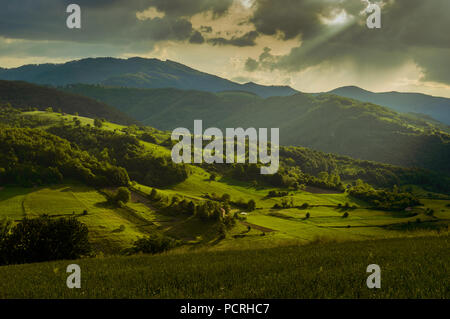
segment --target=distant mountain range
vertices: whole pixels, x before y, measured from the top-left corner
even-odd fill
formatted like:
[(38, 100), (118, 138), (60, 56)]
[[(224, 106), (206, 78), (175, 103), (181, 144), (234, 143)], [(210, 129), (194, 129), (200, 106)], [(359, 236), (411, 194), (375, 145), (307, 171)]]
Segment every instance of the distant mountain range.
[(175, 88), (189, 90), (198, 90), (210, 92), (233, 91), (244, 91), (253, 93), (263, 97), (292, 95), (299, 92), (287, 86), (265, 86), (252, 83), (241, 84), (224, 79), (217, 76), (198, 71), (179, 63), (168, 60), (148, 59), (135, 57), (127, 59), (105, 58), (91, 58), (73, 61), (62, 64), (27, 65), (10, 69), (0, 69), (0, 79), (7, 80), (19, 80), (39, 84), (62, 86), (79, 83), (92, 84), (99, 84), (107, 86), (142, 88)]
[[(213, 75), (202, 72), (170, 60), (165, 61), (135, 57), (127, 59), (107, 58), (90, 58), (72, 61), (62, 64), (25, 65), (17, 68), (7, 69), (0, 68), (0, 79), (7, 80), (19, 80), (39, 84), (55, 86), (63, 86), (71, 84), (97, 84), (105, 86), (135, 88), (175, 88), (185, 90), (195, 90), (215, 93), (227, 91), (240, 91), (252, 93), (264, 98), (276, 96), (291, 96), (300, 92), (288, 86), (264, 86), (252, 82), (241, 84)], [(450, 125), (450, 99), (430, 96), (424, 94), (391, 92), (383, 93), (375, 93), (353, 86), (338, 88), (327, 93), (334, 94), (388, 107), (396, 111), (406, 113), (413, 113), (427, 120), (434, 120)]]
[(396, 111), (406, 113), (415, 113), (424, 114), (432, 118), (437, 121), (450, 125), (450, 98), (437, 97), (416, 93), (403, 93), (395, 92), (375, 93), (353, 86), (344, 87), (338, 88), (326, 93), (330, 93), (345, 97), (356, 99), (365, 102), (369, 102), (388, 107)]
[(218, 127), (222, 129), (229, 127), (276, 127), (280, 128), (280, 142), (284, 145), (304, 146), (331, 153), (346, 155), (357, 158), (411, 167), (419, 167), (450, 172), (450, 135), (428, 122), (406, 114), (400, 114), (387, 108), (372, 104), (330, 94), (315, 96), (311, 94), (298, 93), (292, 96), (263, 98), (251, 93), (241, 92), (230, 92), (214, 93), (173, 89), (147, 89), (113, 88), (85, 85), (74, 85), (63, 89), (64, 91), (87, 96), (116, 107), (123, 112), (147, 125), (166, 130), (171, 130), (178, 127), (192, 128), (195, 119), (202, 119), (205, 127)]

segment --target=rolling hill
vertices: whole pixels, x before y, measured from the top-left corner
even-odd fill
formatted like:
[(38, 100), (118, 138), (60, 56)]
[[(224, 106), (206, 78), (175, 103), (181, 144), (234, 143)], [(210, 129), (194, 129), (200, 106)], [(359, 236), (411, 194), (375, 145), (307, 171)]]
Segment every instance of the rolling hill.
[[(439, 298), (448, 296), (446, 281), (448, 240), (449, 202), (448, 195), (428, 192), (422, 186), (440, 177), (430, 173), (332, 155), (297, 147), (282, 147), (280, 154), (285, 177), (302, 179), (309, 173), (320, 177), (326, 172), (339, 174), (344, 182), (357, 185), (345, 191), (333, 191), (312, 187), (296, 188), (286, 185), (278, 187), (263, 183), (253, 183), (252, 179), (238, 180), (213, 166), (189, 165), (189, 175), (174, 183), (159, 188), (150, 179), (138, 180), (146, 174), (163, 174), (166, 180), (172, 170), (170, 165), (153, 167), (151, 158), (162, 158), (170, 153), (170, 146), (165, 143), (170, 134), (149, 127), (123, 126), (105, 122), (99, 127), (93, 127), (93, 119), (47, 111), (20, 111), (7, 107), (0, 107), (0, 144), (6, 157), (0, 161), (0, 221), (10, 220), (17, 224), (25, 218), (33, 220), (44, 215), (51, 219), (72, 218), (87, 226), (93, 257), (74, 261), (83, 267), (83, 278), (94, 287), (70, 290), (65, 284), (67, 260), (20, 265), (0, 266), (1, 277), (15, 280), (0, 280), (0, 298), (98, 297), (105, 298), (153, 297), (160, 298), (197, 297), (259, 298), (327, 297), (429, 297)], [(356, 197), (352, 191), (360, 183), (356, 179), (370, 180), (376, 175), (391, 179), (396, 186), (389, 185), (383, 194), (391, 202), (419, 195), (421, 204), (405, 209), (375, 207), (373, 202)], [(156, 234), (166, 235), (180, 243), (170, 251), (156, 256), (130, 255), (137, 239)], [(128, 201), (120, 204), (110, 201), (117, 190), (110, 176), (115, 170), (105, 171), (109, 163), (115, 163), (131, 176), (135, 175), (128, 187), (131, 196)], [(397, 288), (381, 290), (355, 289), (366, 277), (366, 266), (374, 262), (390, 265), (382, 284)], [(223, 220), (203, 219), (198, 208), (208, 205), (224, 205), (235, 222), (223, 229)], [(197, 208), (192, 212), (178, 210), (188, 201)], [(256, 209), (248, 210), (242, 199), (254, 201)], [(412, 267), (405, 273), (404, 263), (411, 260), (411, 250), (414, 254)], [(123, 281), (108, 280), (119, 273)], [(245, 93), (244, 98), (255, 99), (254, 95)], [(86, 183), (85, 177), (94, 179), (95, 183)], [(376, 196), (378, 190), (370, 189), (371, 196)], [(198, 285), (204, 279), (211, 284)], [(212, 172), (216, 172), (216, 179), (211, 179)], [(224, 272), (224, 267), (233, 271)], [(273, 273), (278, 274), (274, 282)]]
[(224, 79), (217, 76), (198, 71), (179, 63), (170, 60), (164, 61), (156, 59), (148, 59), (135, 57), (127, 59), (105, 58), (91, 58), (73, 61), (62, 64), (27, 65), (11, 69), (0, 69), (0, 79), (7, 80), (19, 80), (33, 83), (57, 86), (80, 83), (91, 84), (99, 84), (110, 86), (141, 88), (174, 88), (218, 92), (232, 90), (239, 90), (254, 93), (262, 97), (292, 95), (298, 91), (286, 86), (265, 86), (252, 83), (241, 84)]
[(330, 93), (345, 97), (356, 99), (361, 101), (368, 102), (388, 107), (398, 112), (424, 114), (431, 117), (435, 120), (450, 125), (450, 98), (437, 97), (416, 93), (405, 93), (395, 92), (375, 93), (353, 86), (344, 87), (338, 88), (327, 93)]
[(284, 145), (303, 146), (330, 153), (335, 153), (361, 159), (381, 162), (410, 167), (419, 167), (441, 171), (450, 172), (448, 160), (450, 153), (449, 135), (427, 121), (400, 114), (385, 107), (333, 95), (315, 95), (298, 93), (292, 96), (263, 98), (247, 92), (230, 92), (214, 93), (173, 89), (143, 89), (109, 88), (85, 85), (73, 85), (62, 90), (88, 96), (116, 107), (123, 112), (145, 124), (164, 130), (171, 130), (178, 127), (192, 128), (195, 119), (202, 119), (205, 128), (215, 126), (223, 129), (229, 127), (280, 127), (280, 143)]
[(87, 97), (70, 93), (61, 92), (55, 89), (19, 81), (6, 81), (0, 80), (0, 103), (4, 104), (8, 103), (17, 108), (33, 107), (39, 110), (44, 110), (51, 106), (55, 110), (60, 110), (66, 113), (73, 114), (77, 113), (82, 116), (97, 118), (104, 118), (115, 123), (126, 124), (135, 124), (138, 122), (115, 108)]

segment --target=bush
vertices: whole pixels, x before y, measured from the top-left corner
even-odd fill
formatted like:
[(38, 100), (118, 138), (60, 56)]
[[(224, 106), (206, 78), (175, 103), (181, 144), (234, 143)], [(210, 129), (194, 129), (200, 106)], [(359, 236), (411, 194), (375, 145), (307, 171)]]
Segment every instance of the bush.
[(347, 218), (349, 215), (348, 211), (347, 213), (346, 211), (343, 215), (343, 218)]
[(17, 264), (57, 260), (68, 259), (76, 259), (89, 254), (91, 250), (88, 238), (88, 227), (74, 218), (69, 218), (51, 219), (47, 216), (33, 219), (23, 219), (6, 234), (0, 230), (0, 264)]
[(250, 211), (252, 211), (256, 209), (256, 202), (252, 199), (250, 199), (247, 204), (247, 209)]
[(124, 205), (125, 204), (128, 202), (129, 202), (131, 195), (130, 191), (125, 187), (120, 187), (117, 192), (117, 193), (114, 198), (117, 203), (121, 201)]
[(310, 214), (311, 213), (307, 212), (305, 218), (308, 219), (310, 218)]
[(175, 240), (167, 236), (157, 233), (159, 234), (153, 234), (145, 238), (141, 238), (134, 242), (133, 251), (137, 253), (140, 252), (148, 254), (155, 254), (163, 252), (175, 247), (177, 243)]

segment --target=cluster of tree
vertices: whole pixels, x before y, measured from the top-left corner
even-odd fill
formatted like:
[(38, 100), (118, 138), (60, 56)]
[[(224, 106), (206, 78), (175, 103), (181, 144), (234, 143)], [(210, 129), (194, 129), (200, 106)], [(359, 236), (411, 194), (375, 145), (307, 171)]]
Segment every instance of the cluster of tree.
[(387, 188), (396, 185), (406, 185), (410, 184), (419, 185), (424, 188), (429, 190), (446, 193), (450, 192), (450, 178), (446, 175), (422, 169), (414, 168), (407, 168), (365, 160), (358, 160), (345, 156), (324, 153), (307, 148), (290, 146), (288, 147), (280, 147), (280, 159), (283, 167), (298, 168), (302, 173), (320, 178), (318, 174), (328, 173), (329, 177), (326, 181), (334, 184), (338, 184), (338, 180), (332, 180), (338, 176), (343, 180), (351, 180), (356, 181), (358, 178), (375, 187)]
[(276, 197), (281, 197), (288, 196), (289, 194), (289, 192), (285, 191), (278, 191), (272, 190), (268, 193), (267, 197), (271, 198)]
[(369, 185), (365, 183), (360, 180), (358, 180), (355, 186), (349, 189), (349, 194), (354, 197), (365, 201), (371, 204), (375, 207), (379, 209), (386, 210), (403, 210), (406, 208), (421, 205), (420, 201), (416, 197), (409, 193), (405, 193), (399, 192), (397, 187), (395, 185), (392, 191), (386, 190), (376, 190)]
[(237, 200), (232, 200), (231, 196), (227, 193), (225, 193), (221, 195), (219, 195), (215, 193), (210, 194), (206, 193), (203, 197), (210, 200), (227, 204), (243, 209), (250, 211), (252, 211), (256, 209), (256, 202), (252, 199), (246, 201), (241, 198)]
[(89, 185), (98, 186), (119, 186), (128, 185), (129, 179), (126, 170), (105, 161), (101, 161), (63, 139), (39, 129), (19, 128), (12, 128), (6, 127), (0, 131), (0, 172), (0, 182), (6, 184), (16, 184), (24, 186), (29, 186), (54, 183), (67, 179), (79, 180)]
[(39, 262), (66, 259), (77, 259), (83, 256), (90, 254), (91, 248), (88, 239), (88, 227), (74, 218), (66, 218), (52, 219), (46, 216), (32, 219), (25, 218), (14, 226), (7, 220), (0, 221), (0, 265)]
[(313, 176), (303, 172), (298, 166), (290, 167), (282, 164), (277, 173), (270, 175), (261, 175), (258, 165), (254, 164), (248, 164), (242, 165), (233, 165), (231, 172), (232, 177), (238, 180), (251, 182), (255, 181), (277, 187), (284, 187), (296, 189), (304, 189), (306, 185), (335, 190), (344, 191), (345, 188), (338, 174), (334, 172), (330, 174), (326, 172), (321, 172), (317, 174), (319, 176)]
[(191, 200), (181, 199), (176, 196), (172, 197), (169, 204), (165, 204), (168, 198), (154, 189), (153, 188), (148, 197), (152, 202), (159, 204), (159, 208), (164, 212), (171, 214), (179, 214), (191, 216), (195, 216), (205, 221), (218, 221), (226, 225), (230, 225), (234, 223), (233, 217), (230, 213), (230, 207), (231, 199), (229, 195), (225, 194), (221, 197), (216, 196), (214, 197), (208, 196), (209, 200), (199, 202), (195, 202)]
[(156, 233), (143, 238), (141, 238), (135, 241), (131, 250), (134, 253), (155, 254), (164, 252), (175, 247), (180, 244), (178, 241), (170, 237), (160, 233)]
[(146, 185), (161, 187), (170, 185), (181, 182), (187, 178), (189, 173), (188, 167), (183, 164), (175, 164), (170, 158), (158, 156), (146, 150), (144, 146), (136, 137), (128, 134), (120, 134), (113, 132), (90, 127), (83, 127), (67, 125), (60, 125), (49, 128), (49, 132), (65, 139), (77, 145), (82, 149), (96, 156), (100, 159), (121, 167), (125, 168), (132, 179)]

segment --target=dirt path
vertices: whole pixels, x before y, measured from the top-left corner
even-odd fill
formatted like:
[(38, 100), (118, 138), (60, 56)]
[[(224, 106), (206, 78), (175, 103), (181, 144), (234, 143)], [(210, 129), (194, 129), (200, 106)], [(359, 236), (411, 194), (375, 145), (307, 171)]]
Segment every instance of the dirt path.
[(135, 190), (131, 190), (131, 201), (135, 203), (141, 203), (148, 207), (152, 210), (157, 210), (151, 205), (151, 201), (146, 197), (142, 195), (136, 191)]

